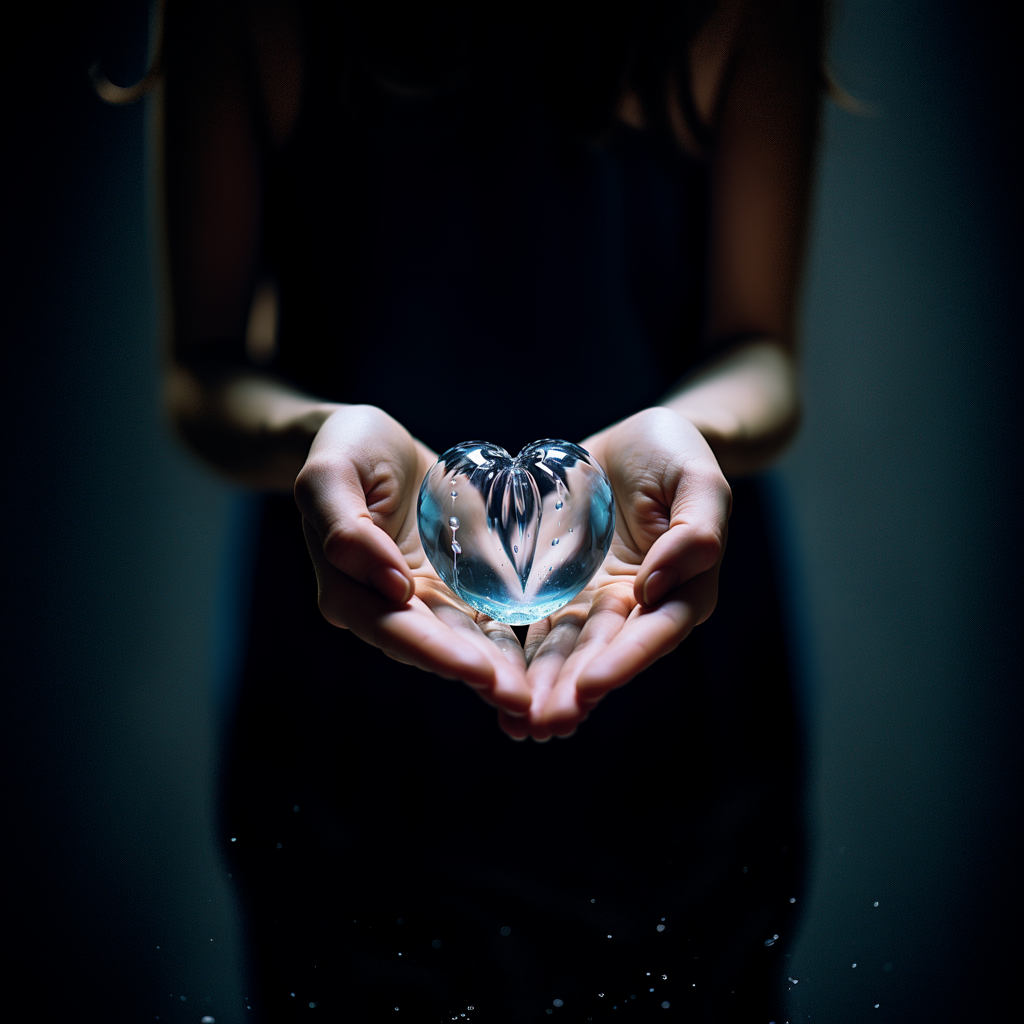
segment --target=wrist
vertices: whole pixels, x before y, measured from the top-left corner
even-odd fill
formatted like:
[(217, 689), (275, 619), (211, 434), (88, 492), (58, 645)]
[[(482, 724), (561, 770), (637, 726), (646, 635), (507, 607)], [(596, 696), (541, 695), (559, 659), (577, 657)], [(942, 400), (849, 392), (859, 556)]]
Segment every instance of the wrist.
[(663, 404), (687, 419), (701, 432), (727, 475), (735, 476), (759, 470), (779, 454), (796, 431), (800, 417), (800, 408), (796, 364), (791, 354), (781, 344), (758, 342), (733, 351), (689, 377)]
[(687, 401), (685, 397), (665, 405), (667, 408), (692, 424), (701, 434), (713, 449), (738, 440), (744, 435), (745, 428), (741, 418), (735, 411), (727, 407), (710, 403)]

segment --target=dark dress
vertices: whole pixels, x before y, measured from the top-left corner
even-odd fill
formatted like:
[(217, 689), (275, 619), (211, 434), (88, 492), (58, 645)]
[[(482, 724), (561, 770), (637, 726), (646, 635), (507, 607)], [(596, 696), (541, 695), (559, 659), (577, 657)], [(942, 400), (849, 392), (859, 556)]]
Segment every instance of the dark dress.
[[(467, 687), (402, 666), (320, 618), (298, 513), (288, 496), (264, 502), (240, 699), (226, 761), (223, 807), (225, 844), (243, 899), (249, 934), (253, 1016), (261, 1020), (529, 1021), (543, 1019), (774, 1020), (802, 877), (800, 748), (768, 545), (754, 485), (738, 484), (717, 612), (673, 653), (602, 702), (570, 740), (515, 744), (497, 729), (495, 714)], [(311, 89), (289, 146), (267, 160), (264, 257), (283, 297), (276, 371), (314, 394), (381, 405), (437, 451), (470, 437), (495, 441), (513, 452), (539, 436), (577, 439), (651, 403), (697, 358), (704, 276), (706, 185), (704, 167), (639, 132), (620, 127), (599, 144), (567, 140), (506, 89), (498, 72), (484, 86), (401, 101), (382, 95), (345, 114), (327, 89)]]

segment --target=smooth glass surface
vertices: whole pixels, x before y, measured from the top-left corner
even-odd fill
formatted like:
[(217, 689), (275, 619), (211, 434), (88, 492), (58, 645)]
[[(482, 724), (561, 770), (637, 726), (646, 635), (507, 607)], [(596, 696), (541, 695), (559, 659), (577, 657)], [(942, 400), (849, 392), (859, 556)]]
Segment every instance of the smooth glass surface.
[(466, 442), (446, 450), (423, 479), (418, 500), (418, 528), (427, 557), (444, 582), (470, 606), (500, 622), (519, 625), (543, 619), (571, 600), (591, 581), (608, 552), (615, 526), (614, 498), (605, 472), (582, 447), (569, 442), (547, 438), (529, 444), (513, 459), (502, 447), (480, 441)]

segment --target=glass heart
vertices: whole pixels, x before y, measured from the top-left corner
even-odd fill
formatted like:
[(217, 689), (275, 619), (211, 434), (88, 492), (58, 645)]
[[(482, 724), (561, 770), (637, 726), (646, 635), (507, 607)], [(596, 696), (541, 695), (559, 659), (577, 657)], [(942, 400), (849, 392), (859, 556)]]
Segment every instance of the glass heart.
[(466, 604), (500, 622), (519, 625), (541, 620), (567, 603), (591, 581), (607, 554), (615, 528), (614, 494), (603, 470), (582, 447), (565, 441), (549, 439), (528, 444), (514, 459), (503, 448), (484, 442), (466, 442), (446, 450), (426, 475), (420, 489), (417, 508), (419, 532), (426, 555), (441, 578)]

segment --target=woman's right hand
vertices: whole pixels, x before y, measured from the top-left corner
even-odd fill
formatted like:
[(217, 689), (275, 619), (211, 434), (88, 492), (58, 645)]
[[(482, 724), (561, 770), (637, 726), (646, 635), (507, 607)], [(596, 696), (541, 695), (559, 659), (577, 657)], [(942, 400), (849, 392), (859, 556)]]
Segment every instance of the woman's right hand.
[(437, 457), (379, 407), (339, 406), (320, 427), (294, 485), (295, 500), (302, 514), (306, 542), (317, 575), (319, 610), (335, 627), (346, 628), (393, 659), (448, 678), (462, 679), (484, 699), (514, 718), (525, 716), (531, 703), (523, 651), (511, 628), (481, 616), (455, 597), (436, 574), (423, 552), (416, 521), (418, 486)]

